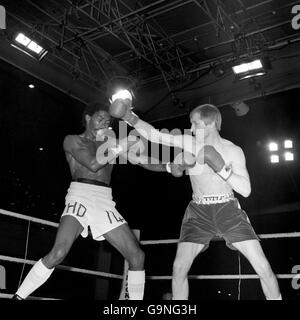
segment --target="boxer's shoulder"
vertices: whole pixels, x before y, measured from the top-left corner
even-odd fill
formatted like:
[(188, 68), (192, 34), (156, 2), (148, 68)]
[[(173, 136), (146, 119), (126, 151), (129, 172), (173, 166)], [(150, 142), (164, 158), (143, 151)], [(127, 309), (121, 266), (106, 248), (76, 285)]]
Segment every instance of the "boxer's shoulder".
[(83, 137), (79, 135), (67, 135), (64, 140), (64, 142), (63, 144), (66, 151), (70, 150), (74, 150), (75, 149), (80, 148), (86, 145), (86, 141), (85, 141), (84, 137)]
[(225, 139), (222, 138), (222, 145), (226, 150), (226, 151), (230, 152), (230, 151), (234, 152), (238, 152), (242, 151), (241, 147), (240, 147), (232, 142), (232, 141)]

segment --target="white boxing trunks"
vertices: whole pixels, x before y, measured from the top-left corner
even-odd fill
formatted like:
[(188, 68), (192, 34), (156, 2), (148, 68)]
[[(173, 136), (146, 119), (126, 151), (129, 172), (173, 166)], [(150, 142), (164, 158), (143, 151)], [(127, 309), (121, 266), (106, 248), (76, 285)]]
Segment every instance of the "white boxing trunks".
[(104, 234), (127, 222), (125, 220), (116, 209), (112, 196), (112, 188), (101, 186), (78, 182), (72, 182), (68, 190), (65, 200), (65, 208), (61, 217), (68, 215), (72, 216), (77, 219), (84, 229), (81, 234), (82, 237), (87, 237), (88, 233), (88, 227), (90, 227), (93, 239), (99, 241), (104, 240), (103, 234)]

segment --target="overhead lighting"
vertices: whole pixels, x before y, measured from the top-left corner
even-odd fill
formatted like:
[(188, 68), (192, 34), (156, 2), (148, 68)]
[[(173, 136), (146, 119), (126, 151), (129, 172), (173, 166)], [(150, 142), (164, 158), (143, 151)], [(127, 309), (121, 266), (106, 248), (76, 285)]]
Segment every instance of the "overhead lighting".
[(294, 161), (294, 154), (291, 152), (285, 152), (284, 157), (285, 157), (285, 161)]
[(285, 140), (284, 143), (284, 147), (285, 149), (289, 149), (293, 148), (293, 141), (291, 140)]
[(45, 57), (48, 52), (46, 49), (45, 49), (35, 41), (30, 38), (24, 34), (22, 33), (18, 33), (16, 37), (14, 39), (13, 43), (11, 43), (12, 46), (30, 56), (40, 61)]
[(233, 66), (232, 69), (237, 78), (240, 80), (248, 79), (254, 77), (265, 75), (266, 73), (262, 59), (256, 59), (256, 60), (244, 62)]
[(278, 163), (284, 161), (289, 162), (293, 162), (295, 159), (294, 143), (291, 139), (287, 139), (283, 140), (284, 139), (277, 141), (278, 142), (273, 141), (268, 144), (268, 149), (271, 154), (269, 154), (270, 159), (269, 157), (271, 163)]
[(111, 79), (110, 80), (107, 87), (107, 92), (108, 98), (111, 103), (118, 99), (122, 99), (126, 100), (127, 99), (132, 101), (132, 100), (134, 96), (133, 90), (134, 85), (133, 80), (127, 77), (123, 76), (116, 76)]
[(16, 36), (15, 40), (17, 40), (15, 41), (21, 44), (26, 47), (27, 46), (28, 46), (31, 41), (30, 38), (26, 37), (24, 34), (20, 33)]
[(115, 91), (117, 92), (113, 94), (111, 98), (112, 102), (113, 102), (118, 99), (123, 99), (123, 100), (127, 99), (132, 100), (132, 95), (129, 90), (123, 89), (119, 89), (121, 90)]
[(278, 151), (278, 144), (274, 142), (270, 142), (272, 143), (269, 143), (269, 150), (272, 151)]
[(263, 68), (261, 61), (259, 59), (251, 62), (245, 63), (244, 63), (234, 66), (233, 65), (233, 70), (235, 74), (239, 74), (244, 73), (255, 70), (258, 70)]
[(30, 84), (27, 86), (31, 89), (35, 88), (36, 87), (32, 84)]
[(271, 155), (270, 158), (271, 163), (279, 163), (279, 156), (277, 155)]

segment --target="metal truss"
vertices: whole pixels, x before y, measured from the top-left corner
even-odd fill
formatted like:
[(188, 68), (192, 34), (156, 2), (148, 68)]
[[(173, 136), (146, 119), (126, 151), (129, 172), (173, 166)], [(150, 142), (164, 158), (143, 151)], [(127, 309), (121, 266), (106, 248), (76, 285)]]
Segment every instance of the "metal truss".
[[(177, 47), (173, 41), (169, 39), (168, 40), (163, 51), (161, 50), (162, 44), (158, 41), (167, 36), (148, 23), (142, 15), (152, 8), (169, 1), (165, 0), (161, 0), (154, 2), (149, 5), (133, 11), (125, 2), (116, 0), (96, 1), (91, 1), (87, 0), (85, 5), (75, 7), (79, 11), (98, 25), (98, 26), (79, 35), (79, 37), (88, 35), (91, 39), (95, 40), (102, 36), (104, 31), (112, 35), (122, 43), (133, 51), (137, 57), (142, 59), (160, 71), (167, 85), (169, 80), (175, 81), (180, 80), (186, 75), (180, 53), (181, 49)], [(127, 14), (122, 14), (120, 10), (120, 6), (128, 12)], [(75, 38), (71, 38), (64, 41), (67, 43)], [(179, 1), (175, 1), (173, 5), (178, 5)], [(72, 0), (67, 2), (72, 4)]]
[[(23, 18), (10, 11), (8, 14), (47, 41), (53, 57), (65, 65), (74, 78), (79, 77), (96, 88), (104, 90), (103, 79), (105, 83), (112, 75), (119, 74), (136, 76), (136, 70), (128, 70), (127, 63), (143, 60), (143, 72), (147, 68), (153, 68), (157, 69), (157, 75), (142, 79), (142, 83), (146, 84), (155, 81), (163, 80), (170, 91), (172, 90), (172, 85), (189, 79), (194, 70), (199, 70), (201, 66), (198, 61), (194, 61), (191, 57), (191, 52), (184, 52), (180, 42), (176, 42), (176, 37), (192, 30), (200, 30), (203, 26), (211, 25), (215, 28), (217, 39), (222, 32), (227, 40), (215, 44), (209, 47), (200, 49), (204, 51), (230, 44), (235, 44), (242, 40), (247, 42), (250, 37), (259, 36), (262, 47), (268, 43), (264, 34), (265, 31), (280, 26), (280, 24), (274, 25), (268, 29), (259, 27), (255, 21), (256, 30), (246, 34), (235, 18), (242, 11), (246, 17), (249, 9), (271, 2), (271, 0), (266, 0), (247, 8), (241, 0), (235, 0), (241, 9), (231, 13), (224, 5), (224, 0), (156, 0), (143, 7), (137, 0), (138, 8), (131, 8), (125, 0), (65, 0), (55, 3), (64, 8), (62, 16), (56, 16), (45, 7), (35, 0), (26, 0), (24, 1), (47, 17), (47, 21), (41, 21), (36, 24), (29, 23)], [(168, 35), (154, 19), (158, 16), (189, 4), (194, 4), (209, 18), (208, 22), (176, 34)], [(129, 49), (113, 56), (100, 46), (101, 38), (110, 35)], [(88, 25), (75, 24), (71, 18), (78, 15), (83, 16)], [(130, 53), (134, 53), (134, 57), (129, 58)]]

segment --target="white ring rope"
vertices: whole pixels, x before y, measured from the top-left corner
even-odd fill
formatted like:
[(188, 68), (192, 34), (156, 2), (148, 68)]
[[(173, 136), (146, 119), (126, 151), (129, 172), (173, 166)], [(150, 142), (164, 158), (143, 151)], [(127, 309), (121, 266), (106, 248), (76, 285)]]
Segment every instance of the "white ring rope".
[(17, 218), (24, 220), (35, 222), (41, 224), (48, 225), (54, 227), (58, 227), (59, 224), (57, 223), (52, 222), (45, 220), (32, 217), (20, 214), (5, 210), (1, 209), (0, 210), (0, 214), (7, 216), (9, 216)]
[[(41, 224), (57, 227), (59, 226), (59, 224), (45, 220), (32, 217), (20, 214), (5, 210), (1, 209), (0, 210), (0, 214), (17, 218), (24, 220), (35, 222)], [(300, 232), (291, 232), (287, 233), (283, 233), (263, 234), (258, 234), (259, 237), (263, 239), (282, 238), (289, 238), (300, 237)], [(144, 240), (139, 242), (143, 245), (164, 244), (171, 244), (178, 243), (178, 239), (166, 239), (162, 240)], [(220, 239), (213, 239), (218, 241)]]
[[(75, 272), (93, 275), (106, 277), (111, 278), (119, 279), (123, 279), (123, 275), (120, 275), (102, 272), (84, 269), (83, 269), (72, 267), (62, 265), (58, 265), (56, 268), (73, 272)], [(0, 255), (0, 260), (9, 261), (9, 262), (24, 263), (33, 265), (37, 262), (36, 261), (32, 260), (27, 260), (19, 258), (12, 257), (8, 256)]]
[[(259, 279), (258, 275), (251, 274), (231, 275), (223, 275), (219, 274), (221, 275), (189, 275), (188, 278), (191, 279), (213, 280), (216, 279), (226, 280), (243, 279)], [(300, 274), (276, 274), (277, 278), (284, 279), (300, 278)], [(148, 276), (147, 279), (156, 280), (171, 280), (173, 276)]]
[[(291, 232), (287, 233), (283, 233), (263, 234), (258, 234), (258, 237), (262, 239), (285, 238), (291, 238), (300, 237), (300, 232)], [(141, 244), (146, 245), (165, 244), (169, 244), (178, 243), (178, 240), (176, 239), (167, 239), (163, 240), (146, 240), (140, 241)], [(220, 239), (218, 239), (217, 238), (212, 240), (217, 241), (222, 241), (221, 237)]]
[[(53, 298), (39, 297), (31, 296), (30, 296), (26, 299), (29, 300), (59, 300), (61, 299)], [(0, 298), (7, 299), (12, 299), (13, 295), (14, 294), (10, 294), (0, 293)]]
[[(242, 275), (189, 275), (188, 278), (191, 279), (211, 279), (225, 279), (223, 280), (232, 279), (259, 279), (258, 275), (246, 274)], [(69, 271), (93, 275), (111, 278), (119, 279), (123, 279), (123, 275), (120, 275), (96, 271), (91, 270), (83, 269), (60, 265), (58, 265), (57, 268)], [(41, 224), (48, 225), (54, 227), (58, 227), (59, 224), (45, 220), (32, 217), (24, 215), (1, 209), (0, 210), (0, 214), (34, 222)], [(282, 238), (291, 238), (300, 237), (300, 232), (291, 232), (287, 233), (259, 234), (258, 236), (263, 239)], [(167, 239), (163, 240), (144, 240), (139, 242), (144, 245), (163, 244), (170, 244), (177, 243), (179, 239)], [(0, 260), (2, 260), (19, 263), (34, 264), (36, 263), (36, 261), (0, 255)], [(281, 279), (300, 278), (300, 274), (277, 274), (276, 276)], [(146, 276), (147, 279), (158, 280), (165, 280), (172, 279), (172, 276)]]

